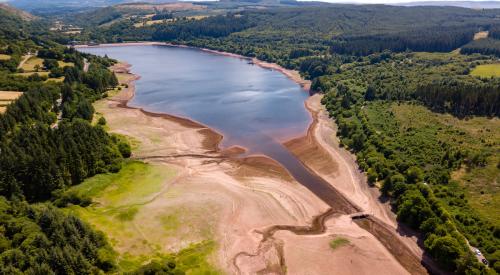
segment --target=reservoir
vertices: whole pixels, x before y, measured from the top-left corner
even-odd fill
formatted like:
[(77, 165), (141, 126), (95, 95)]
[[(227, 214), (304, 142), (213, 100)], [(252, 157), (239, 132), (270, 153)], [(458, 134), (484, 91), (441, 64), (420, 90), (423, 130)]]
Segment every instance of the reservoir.
[(280, 72), (267, 69), (251, 64), (248, 60), (211, 53), (196, 49), (166, 46), (132, 45), (133, 46), (79, 48), (80, 51), (113, 58), (131, 64), (131, 72), (141, 77), (136, 83), (135, 97), (127, 104), (132, 107), (139, 107), (151, 112), (171, 114), (195, 120), (221, 133), (224, 137), (221, 145), (222, 149), (235, 145), (244, 147), (248, 150), (246, 155), (260, 154), (270, 157), (279, 162), (301, 183), (326, 202), (332, 206), (339, 206), (341, 200), (339, 194), (328, 183), (309, 171), (303, 164), (282, 145), (284, 141), (304, 135), (312, 121), (311, 115), (304, 106), (304, 102), (309, 96), (308, 92)]

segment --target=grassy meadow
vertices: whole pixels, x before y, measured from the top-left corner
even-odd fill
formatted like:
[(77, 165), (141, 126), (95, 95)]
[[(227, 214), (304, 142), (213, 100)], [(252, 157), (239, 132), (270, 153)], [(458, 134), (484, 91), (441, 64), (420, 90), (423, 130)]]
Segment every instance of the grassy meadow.
[[(187, 206), (171, 206), (167, 200), (176, 198), (180, 191), (168, 184), (173, 181), (177, 174), (176, 170), (165, 165), (148, 164), (136, 161), (131, 161), (126, 163), (118, 173), (97, 175), (76, 186), (72, 187), (68, 192), (75, 192), (80, 196), (91, 197), (93, 202), (90, 206), (84, 207), (74, 205), (68, 207), (68, 210), (91, 224), (97, 229), (105, 233), (113, 247), (119, 253), (118, 262), (119, 269), (125, 272), (133, 270), (152, 260), (161, 261), (172, 259), (189, 274), (211, 274), (215, 272), (207, 260), (215, 247), (215, 243), (210, 240), (211, 233), (208, 229), (204, 232), (197, 232), (196, 219), (205, 222), (202, 212), (197, 213), (195, 209), (191, 209)], [(198, 242), (178, 242), (184, 238), (189, 239), (188, 234), (192, 234), (200, 237)]]
[(40, 69), (40, 71), (43, 67), (43, 59), (38, 57), (31, 57), (21, 66), (21, 70), (22, 69), (26, 72), (34, 72), (37, 70), (34, 68), (38, 66)]
[(471, 71), (471, 75), (482, 77), (500, 77), (500, 63), (495, 63), (493, 64), (487, 64), (479, 65), (476, 67)]

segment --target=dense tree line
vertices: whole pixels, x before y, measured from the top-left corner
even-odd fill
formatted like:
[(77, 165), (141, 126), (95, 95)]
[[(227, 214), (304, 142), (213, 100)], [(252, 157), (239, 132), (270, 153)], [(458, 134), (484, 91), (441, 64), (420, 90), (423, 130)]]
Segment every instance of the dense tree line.
[(381, 34), (362, 36), (349, 36), (333, 42), (331, 47), (332, 53), (344, 54), (348, 54), (360, 56), (365, 56), (370, 54), (387, 50), (395, 52), (400, 52), (409, 50), (416, 51), (441, 52), (448, 52), (458, 48), (472, 40), (478, 27), (471, 27), (459, 29), (452, 27), (445, 28), (440, 27), (429, 29), (419, 29), (401, 33), (393, 34)]
[(500, 24), (494, 24), (496, 25), (492, 25), (489, 30), (488, 37), (490, 37), (496, 39), (500, 39)]
[[(102, 97), (107, 88), (117, 85), (116, 77), (101, 64), (97, 63), (92, 65), (87, 73), (83, 72), (81, 67), (66, 68), (67, 81), (61, 85), (39, 85), (28, 89), (20, 98), (7, 108), (6, 114), (0, 116), (0, 145), (1, 151), (0, 162), (3, 169), (0, 173), (0, 194), (7, 197), (19, 196), (24, 197), (30, 201), (37, 201), (50, 199), (54, 191), (82, 182), (86, 178), (96, 174), (111, 171), (117, 171), (122, 157), (118, 145), (100, 126), (90, 126), (94, 111), (91, 103)], [(62, 111), (63, 121), (54, 129), (49, 126), (55, 122), (57, 111)], [(59, 98), (63, 99), (61, 107), (56, 104)], [(53, 53), (50, 57), (56, 57)]]
[(225, 16), (219, 16), (209, 17), (203, 20), (179, 20), (174, 23), (159, 26), (153, 34), (152, 39), (155, 40), (170, 40), (181, 39), (181, 40), (199, 37), (211, 37), (215, 38), (219, 37), (223, 37), (235, 32), (241, 31), (251, 27), (254, 25), (248, 20), (248, 17), (232, 15), (227, 15)]
[[(462, 150), (454, 144), (444, 143), (436, 139), (437, 133), (430, 130), (401, 129), (391, 111), (387, 110), (390, 104), (381, 102), (420, 102), (437, 111), (453, 113), (458, 116), (481, 115), (498, 116), (498, 82), (494, 79), (479, 79), (469, 75), (470, 68), (481, 62), (485, 57), (476, 55), (466, 56), (454, 56), (450, 54), (398, 53), (383, 52), (364, 57), (358, 57), (346, 62), (328, 62), (308, 61), (300, 68), (304, 70), (304, 75), (309, 75), (309, 64), (320, 68), (329, 64), (336, 69), (313, 79), (312, 90), (326, 93), (323, 102), (339, 126), (339, 134), (343, 144), (356, 153), (359, 165), (367, 174), (369, 183), (382, 182), (382, 192), (391, 197), (396, 208), (399, 220), (424, 233), (426, 250), (446, 268), (461, 273), (466, 269), (480, 269), (457, 229), (475, 246), (480, 247), (495, 268), (500, 266), (498, 229), (474, 213), (460, 194), (461, 190), (444, 191), (445, 185), (450, 182), (451, 172), (465, 164), (471, 167), (484, 165), (485, 155), (481, 152), (470, 152)], [(375, 120), (365, 113), (371, 109), (379, 117)], [(450, 215), (450, 207), (458, 215)], [(311, 56), (312, 60), (321, 58)], [(434, 187), (438, 192), (434, 195)]]
[[(459, 149), (448, 144), (441, 144), (436, 141), (413, 137), (411, 132), (407, 135), (402, 135), (391, 113), (387, 113), (384, 109), (374, 109), (377, 114), (387, 114), (387, 117), (380, 118), (385, 124), (393, 125), (388, 128), (376, 129), (361, 107), (364, 103), (364, 98), (353, 95), (347, 86), (338, 86), (332, 88), (324, 97), (323, 102), (337, 122), (342, 143), (356, 154), (359, 166), (366, 171), (369, 183), (382, 182), (382, 192), (391, 198), (397, 214), (398, 220), (423, 233), (424, 247), (443, 268), (459, 273), (472, 272), (486, 272), (483, 265), (478, 262), (472, 254), (462, 234), (458, 230), (455, 219), (444, 206), (442, 201), (435, 196), (433, 191), (429, 185), (447, 184), (450, 179), (450, 172), (459, 167), (468, 156)], [(499, 247), (498, 237), (490, 227), (485, 224), (469, 228), (461, 227), (466, 233), (476, 237), (481, 236), (474, 244), (484, 249), (488, 248), (488, 257), (494, 265), (499, 259), (493, 254)]]
[(165, 12), (158, 13), (152, 16), (151, 19), (154, 20), (163, 20), (172, 19), (174, 18), (172, 13), (167, 11), (163, 11)]
[(494, 55), (498, 57), (500, 57), (500, 40), (488, 38), (487, 38), (476, 40), (469, 43), (462, 47), (460, 52), (463, 54), (470, 54), (479, 53), (487, 55)]
[(487, 28), (498, 20), (498, 10), (477, 10), (447, 7), (398, 7), (378, 5), (365, 6), (345, 5), (313, 5), (296, 7), (269, 8), (264, 10), (247, 9), (237, 13), (230, 13), (226, 16), (212, 16), (199, 20), (178, 20), (166, 23), (140, 27), (135, 27), (133, 20), (122, 20), (109, 26), (97, 28), (91, 27), (83, 33), (79, 39), (89, 41), (110, 42), (154, 40), (175, 42), (234, 52), (272, 62), (288, 67), (297, 68), (298, 63), (293, 60), (307, 56), (323, 54), (332, 47), (340, 52), (361, 54), (390, 49), (394, 51), (404, 51), (408, 49), (434, 51), (446, 51), (458, 48), (471, 40), (474, 32), (482, 28)]
[(59, 95), (59, 89), (54, 86), (36, 87), (36, 86), (25, 92), (14, 104), (9, 105), (5, 113), (0, 116), (0, 140), (6, 139), (9, 133), (13, 131), (18, 125), (28, 125), (33, 122), (39, 122), (47, 125), (53, 122), (55, 118), (54, 114), (50, 112), (53, 108), (55, 102)]
[(23, 126), (11, 133), (9, 138), (0, 145), (1, 150), (0, 163), (2, 170), (0, 174), (0, 194), (7, 197), (22, 196), (31, 201), (38, 201), (50, 199), (54, 191), (80, 183), (86, 178), (98, 173), (119, 171), (121, 156), (117, 146), (106, 132), (100, 127), (93, 127), (87, 122), (76, 119), (71, 122), (62, 122), (55, 131), (43, 124), (28, 126)]
[(112, 251), (103, 235), (94, 231), (86, 224), (74, 216), (67, 215), (50, 205), (30, 205), (24, 202), (16, 201), (9, 202), (4, 197), (0, 197), (0, 273), (5, 274), (95, 274), (105, 271), (111, 271), (115, 265)]
[(462, 117), (473, 115), (486, 116), (500, 116), (500, 83), (472, 84), (462, 82), (449, 79), (433, 82), (418, 87), (415, 94), (416, 98), (420, 99), (425, 105), (436, 111), (451, 113), (457, 116)]
[[(77, 218), (66, 214), (52, 206), (49, 200), (54, 200), (61, 207), (68, 203), (89, 204), (89, 199), (64, 196), (64, 190), (97, 173), (114, 172), (119, 170), (123, 157), (130, 157), (130, 147), (125, 140), (109, 135), (102, 126), (90, 124), (93, 114), (92, 102), (106, 95), (106, 90), (117, 84), (117, 79), (106, 67), (113, 64), (112, 60), (81, 54), (56, 43), (43, 30), (37, 22), (29, 23), (11, 15), (4, 16), (0, 8), (0, 53), (11, 55), (10, 60), (0, 63), (0, 90), (22, 91), (23, 95), (9, 105), (4, 113), (0, 115), (0, 274), (97, 274), (114, 270), (116, 257), (104, 236), (94, 230)], [(13, 75), (22, 56), (37, 49), (39, 58), (44, 58), (43, 66), (50, 71), (50, 76), (65, 76), (64, 83), (48, 82), (37, 74), (27, 77)], [(83, 60), (85, 56), (92, 64), (87, 72), (83, 72)], [(74, 66), (60, 67), (59, 61), (73, 62)], [(58, 121), (58, 113), (62, 113), (62, 118)], [(44, 202), (44, 204), (29, 204), (34, 202)]]

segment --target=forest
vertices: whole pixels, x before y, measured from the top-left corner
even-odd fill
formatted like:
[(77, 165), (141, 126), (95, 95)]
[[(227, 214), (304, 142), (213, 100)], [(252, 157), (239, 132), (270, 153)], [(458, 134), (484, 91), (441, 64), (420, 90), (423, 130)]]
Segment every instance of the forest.
[[(138, 28), (133, 26), (133, 21), (121, 20), (114, 24), (96, 27), (100, 21), (108, 16), (104, 9), (89, 14), (86, 26), (93, 25), (74, 39), (85, 41), (112, 42), (155, 40), (194, 44), (234, 52), (249, 56), (257, 56), (261, 59), (287, 65), (289, 53), (297, 48), (309, 48), (316, 53), (332, 50), (342, 54), (368, 54), (386, 49), (393, 51), (404, 51), (408, 49), (416, 51), (449, 51), (472, 41), (474, 33), (480, 29), (487, 29), (498, 21), (496, 10), (476, 10), (447, 7), (420, 7), (408, 8), (379, 5), (362, 6), (344, 5), (328, 5), (319, 7), (314, 6), (273, 8), (259, 10), (247, 9), (240, 12), (231, 12), (226, 16), (212, 16), (199, 20), (178, 17), (176, 21), (168, 24), (155, 24)], [(103, 13), (95, 23), (91, 17)], [(117, 10), (110, 10), (108, 14), (114, 14)], [(85, 17), (85, 13), (78, 17)]]
[[(386, 51), (359, 58), (343, 59), (330, 57), (328, 62), (320, 62), (317, 57), (300, 68), (306, 76), (316, 76), (318, 71), (326, 73), (313, 79), (313, 91), (325, 93), (323, 103), (337, 123), (342, 144), (357, 155), (358, 165), (366, 172), (369, 183), (380, 186), (383, 193), (391, 198), (399, 220), (423, 233), (425, 249), (443, 266), (458, 273), (464, 273), (469, 270), (479, 271), (482, 267), (471, 260), (463, 234), (467, 237), (468, 241), (482, 250), (498, 272), (499, 268), (499, 225), (488, 221), (468, 205), (464, 192), (452, 177), (452, 173), (464, 166), (472, 170), (488, 166), (498, 170), (498, 141), (480, 139), (482, 145), (476, 145), (478, 137), (466, 137), (466, 132), (425, 119), (419, 112), (409, 112), (409, 123), (404, 123), (396, 117), (414, 105), (424, 105), (435, 112), (452, 114), (460, 118), (475, 116), (499, 117), (500, 91), (497, 78), (480, 78), (470, 75), (470, 70), (480, 64), (491, 61), (483, 55), (460, 55), (456, 53), (393, 53)], [(475, 145), (466, 146), (467, 141)]]
[[(23, 94), (6, 108), (0, 118), (0, 274), (96, 274), (115, 270), (115, 253), (102, 233), (97, 232), (78, 218), (67, 214), (53, 205), (63, 206), (67, 203), (82, 204), (89, 201), (78, 197), (66, 198), (63, 191), (95, 174), (119, 171), (124, 158), (130, 157), (130, 145), (121, 139), (107, 133), (101, 125), (95, 125), (92, 121), (94, 111), (91, 103), (105, 96), (108, 89), (117, 85), (116, 76), (106, 68), (115, 61), (81, 54), (54, 41), (43, 31), (48, 27), (41, 22), (29, 22), (0, 9), (0, 42), (2, 54), (12, 58), (0, 61), (0, 91), (19, 91)], [(35, 72), (28, 76), (17, 74), (21, 58), (29, 53), (35, 53), (43, 62), (40, 68), (48, 71), (49, 76), (64, 77), (63, 82), (49, 81)], [(91, 62), (88, 71), (84, 71), (84, 58)], [(61, 68), (58, 64), (72, 64)]]

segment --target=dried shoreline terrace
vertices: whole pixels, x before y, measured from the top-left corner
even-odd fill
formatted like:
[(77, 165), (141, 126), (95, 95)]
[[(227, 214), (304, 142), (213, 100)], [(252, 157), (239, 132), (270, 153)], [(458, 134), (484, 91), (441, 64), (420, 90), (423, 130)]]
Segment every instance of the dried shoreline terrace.
[[(212, 260), (215, 265), (228, 273), (251, 274), (264, 271), (279, 274), (303, 274), (307, 273), (324, 274), (336, 273), (347, 274), (366, 274), (378, 271), (388, 274), (422, 274), (428, 272), (421, 266), (422, 252), (413, 238), (399, 236), (395, 218), (387, 205), (378, 201), (378, 190), (369, 187), (351, 155), (336, 144), (334, 123), (330, 120), (320, 103), (321, 96), (315, 95), (307, 99), (306, 106), (313, 116), (313, 122), (306, 135), (289, 141), (284, 144), (309, 170), (330, 184), (340, 198), (342, 211), (332, 208), (299, 183), (277, 162), (265, 156), (237, 157), (245, 149), (238, 147), (219, 149), (222, 135), (203, 125), (188, 119), (164, 114), (158, 114), (127, 106), (127, 102), (134, 96), (134, 82), (138, 77), (129, 73), (129, 65), (120, 62), (112, 68), (117, 74), (121, 74), (120, 82), (129, 85), (116, 95), (96, 103), (96, 110), (105, 117), (112, 132), (130, 136), (141, 144), (133, 153), (134, 158), (150, 163), (173, 167), (177, 172), (175, 179), (166, 181), (160, 192), (143, 208), (151, 213), (149, 220), (158, 212), (170, 208), (188, 207), (203, 212), (215, 221), (210, 224), (196, 224), (192, 227), (211, 227), (209, 236), (218, 244)], [(279, 71), (309, 90), (309, 82), (300, 78), (298, 72), (284, 69), (275, 64), (253, 60), (254, 64)], [(160, 244), (162, 252), (174, 251), (185, 247), (189, 243), (203, 240), (201, 235), (193, 234), (181, 240), (170, 239), (170, 244)], [(360, 225), (352, 219), (353, 214), (368, 214), (374, 217), (367, 222), (373, 226)], [(347, 239), (350, 243), (332, 251), (328, 243), (337, 236)], [(213, 53), (248, 59), (240, 56), (205, 50)], [(127, 248), (117, 249), (121, 253), (131, 253)], [(138, 220), (136, 224), (147, 224), (147, 220)], [(149, 238), (150, 242), (165, 241), (161, 238), (156, 240)], [(146, 43), (146, 45), (166, 45), (162, 43)], [(145, 219), (144, 215), (136, 215), (136, 219)], [(173, 190), (175, 195), (165, 196)]]

